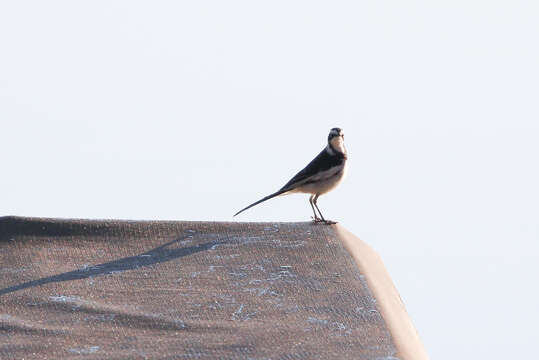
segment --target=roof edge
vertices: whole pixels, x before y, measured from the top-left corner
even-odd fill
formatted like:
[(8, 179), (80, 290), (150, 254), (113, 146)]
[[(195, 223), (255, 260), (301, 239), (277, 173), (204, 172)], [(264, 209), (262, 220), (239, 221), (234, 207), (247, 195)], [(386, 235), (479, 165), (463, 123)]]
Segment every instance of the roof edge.
[(400, 359), (405, 360), (428, 360), (429, 358), (416, 330), (407, 312), (400, 296), (392, 281), (390, 276), (380, 257), (371, 247), (340, 225), (336, 224), (336, 231), (355, 260), (361, 272), (365, 277), (371, 291), (376, 299), (383, 317), (390, 332), (397, 350), (396, 356)]

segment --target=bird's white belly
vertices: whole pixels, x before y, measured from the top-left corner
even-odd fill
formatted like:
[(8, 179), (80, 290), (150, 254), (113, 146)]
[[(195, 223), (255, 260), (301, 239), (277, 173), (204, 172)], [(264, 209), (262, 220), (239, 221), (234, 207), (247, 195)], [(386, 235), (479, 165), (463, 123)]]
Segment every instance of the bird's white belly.
[(346, 165), (345, 164), (339, 169), (331, 169), (327, 170), (327, 173), (321, 173), (318, 181), (299, 186), (296, 191), (297, 192), (315, 194), (321, 195), (326, 193), (332, 190), (344, 179), (346, 172)]

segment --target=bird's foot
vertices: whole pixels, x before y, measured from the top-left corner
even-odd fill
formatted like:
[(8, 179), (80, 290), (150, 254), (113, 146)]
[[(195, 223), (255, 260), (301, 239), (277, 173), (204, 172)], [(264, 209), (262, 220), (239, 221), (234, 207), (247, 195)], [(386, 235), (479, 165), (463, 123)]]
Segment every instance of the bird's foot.
[(327, 225), (331, 225), (336, 224), (338, 223), (336, 221), (328, 220), (322, 220), (323, 223)]
[(310, 217), (313, 219), (313, 223), (318, 224), (332, 225), (338, 223), (336, 222), (331, 220), (327, 220), (316, 217)]

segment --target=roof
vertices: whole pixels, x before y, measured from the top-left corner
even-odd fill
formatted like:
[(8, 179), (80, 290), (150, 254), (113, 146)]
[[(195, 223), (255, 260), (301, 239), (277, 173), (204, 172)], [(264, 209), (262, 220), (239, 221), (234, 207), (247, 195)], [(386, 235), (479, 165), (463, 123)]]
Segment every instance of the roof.
[[(422, 348), (407, 349), (401, 345), (417, 335), (413, 328), (404, 330), (404, 338), (384, 314), (393, 315), (384, 308), (383, 293), (366, 275), (342, 227), (301, 223), (244, 223), (98, 220), (75, 220), (5, 217), (0, 220), (0, 358), (50, 358), (121, 359), (125, 358), (200, 359), (377, 359), (411, 358), (406, 353), (421, 353)], [(399, 323), (410, 323), (402, 306)]]

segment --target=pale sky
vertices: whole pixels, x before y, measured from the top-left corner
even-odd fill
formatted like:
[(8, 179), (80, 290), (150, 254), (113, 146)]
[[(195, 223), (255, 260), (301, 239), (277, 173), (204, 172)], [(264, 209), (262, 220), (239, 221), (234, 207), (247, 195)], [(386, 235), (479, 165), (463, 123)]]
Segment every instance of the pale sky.
[(271, 1), (147, 1), (1, 1), (0, 8), (0, 150), (3, 157), (0, 181), (0, 215), (53, 217), (241, 221), (307, 221), (312, 213), (305, 194), (273, 199), (232, 218), (236, 211), (281, 187), (324, 147), (330, 127), (343, 127), (350, 159), (348, 177), (338, 189), (318, 200), (324, 216), (339, 222), (381, 253), (430, 356), (436, 360), (526, 358), (536, 353), (539, 294), (536, 283), (539, 272), (539, 20), (539, 4), (535, 1)]

